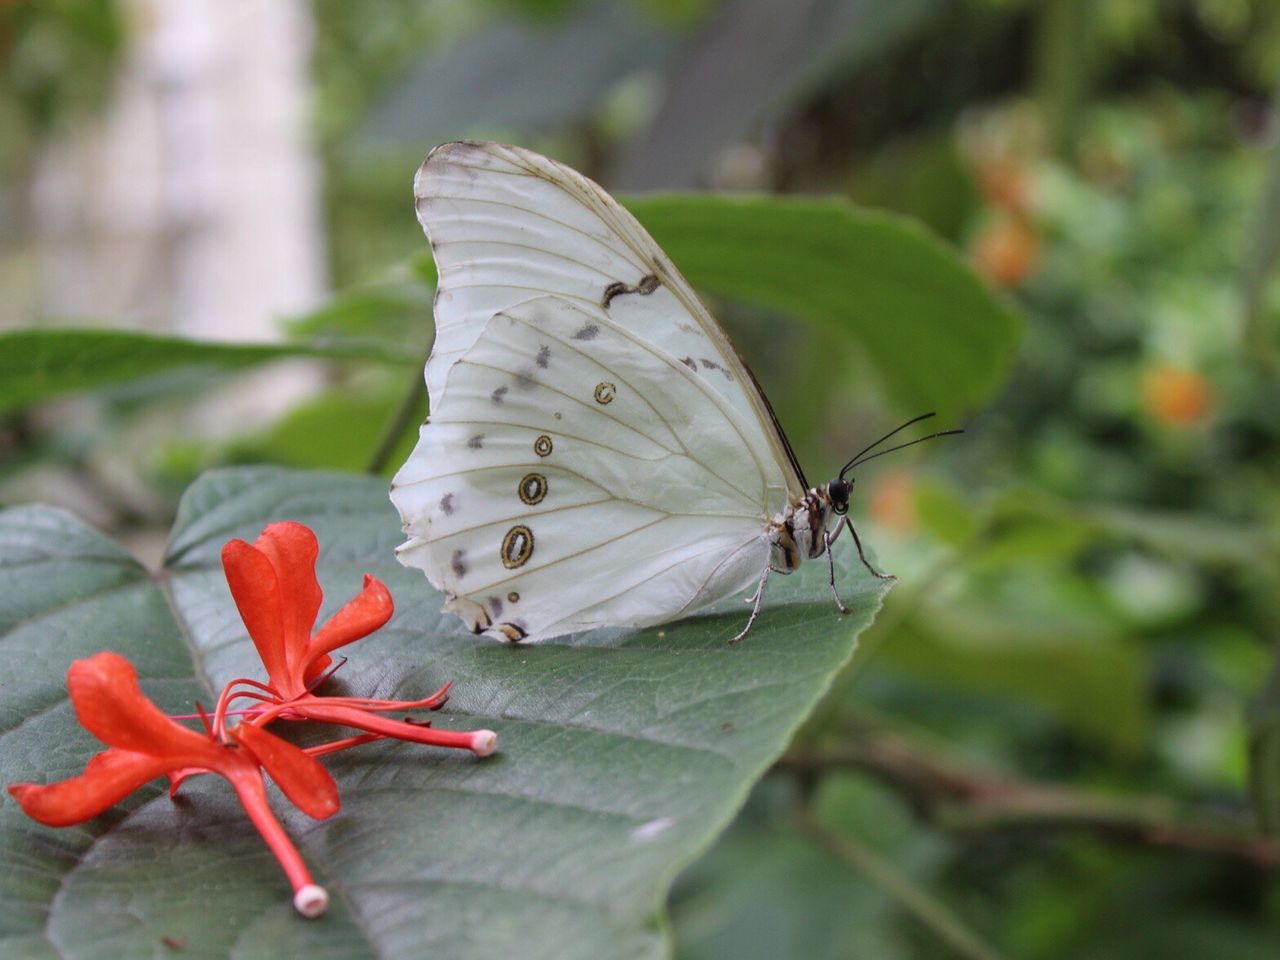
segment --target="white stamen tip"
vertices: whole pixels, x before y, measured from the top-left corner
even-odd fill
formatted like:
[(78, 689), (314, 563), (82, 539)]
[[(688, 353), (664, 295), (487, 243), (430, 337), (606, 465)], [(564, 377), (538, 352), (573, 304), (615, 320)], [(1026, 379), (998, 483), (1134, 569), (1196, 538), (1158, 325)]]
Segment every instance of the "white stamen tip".
[(497, 734), (490, 730), (480, 730), (475, 732), (471, 747), (472, 752), (478, 757), (487, 757), (495, 751), (497, 744)]
[(296, 891), (293, 901), (294, 906), (298, 913), (307, 918), (311, 919), (316, 918), (324, 914), (329, 903), (329, 897), (325, 889), (315, 884), (306, 884)]

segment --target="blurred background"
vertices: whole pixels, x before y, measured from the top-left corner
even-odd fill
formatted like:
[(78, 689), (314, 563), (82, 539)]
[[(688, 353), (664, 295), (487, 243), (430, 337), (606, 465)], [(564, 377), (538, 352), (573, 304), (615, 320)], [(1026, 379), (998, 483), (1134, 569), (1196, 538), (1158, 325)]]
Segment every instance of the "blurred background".
[[(882, 565), (902, 578), (848, 670), (726, 836), (678, 880), (671, 905), (680, 958), (1258, 958), (1276, 956), (1280, 935), (1280, 713), (1280, 283), (1280, 125), (1272, 111), (1280, 73), (1280, 5), (1271, 0), (325, 0), (46, 0), (0, 4), (0, 331), (86, 327), (279, 346), (291, 358), (267, 364), (207, 355), (98, 386), (91, 354), (60, 396), (0, 405), (0, 501), (60, 503), (156, 561), (182, 489), (205, 468), (244, 461), (390, 473), (404, 457), (426, 404), (411, 392), (430, 341), (431, 261), (411, 206), (411, 175), (431, 145), (469, 135), (523, 144), (564, 160), (623, 196), (656, 190), (718, 190), (832, 196), (911, 217), (953, 248), (1023, 323), (1019, 347), (979, 406), (944, 412), (969, 432), (863, 468), (852, 512)], [(713, 304), (768, 392), (813, 482), (831, 475), (856, 448), (912, 414), (852, 339), (799, 316), (726, 297)], [(408, 364), (297, 357), (335, 343), (402, 350)]]

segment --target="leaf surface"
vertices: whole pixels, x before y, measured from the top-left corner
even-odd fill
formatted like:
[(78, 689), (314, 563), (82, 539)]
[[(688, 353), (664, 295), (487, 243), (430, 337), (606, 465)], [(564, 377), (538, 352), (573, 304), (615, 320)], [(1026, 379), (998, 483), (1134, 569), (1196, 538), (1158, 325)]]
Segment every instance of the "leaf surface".
[(1022, 328), (1021, 317), (986, 288), (950, 248), (912, 220), (897, 215), (861, 209), (841, 200), (690, 195), (628, 198), (627, 204), (694, 287), (713, 296), (764, 306), (802, 319), (829, 333), (856, 340), (893, 400), (912, 413), (930, 410), (957, 414), (975, 409), (1002, 385)]
[(74, 391), (117, 384), (183, 367), (204, 366), (236, 370), (283, 358), (308, 357), (346, 360), (370, 360), (384, 363), (413, 364), (419, 359), (411, 354), (367, 343), (350, 343), (330, 346), (208, 342), (122, 331), (83, 329), (42, 329), (0, 333), (0, 412), (26, 407)]
[(0, 815), (0, 954), (6, 958), (164, 956), (163, 938), (184, 942), (184, 956), (631, 958), (665, 955), (663, 903), (673, 876), (712, 841), (827, 687), (878, 608), (885, 586), (850, 566), (840, 584), (855, 613), (842, 618), (832, 609), (821, 564), (770, 584), (770, 602), (746, 640), (726, 647), (746, 615), (742, 605), (645, 631), (603, 630), (528, 647), (506, 647), (465, 634), (418, 572), (400, 568), (391, 554), (400, 532), (382, 480), (247, 467), (206, 475), (184, 498), (162, 572), (153, 576), (112, 543), (60, 512), (31, 506), (0, 513), (0, 643), (10, 667), (0, 688), (0, 774), (5, 782), (54, 780), (77, 773), (97, 746), (76, 724), (65, 695), (64, 673), (71, 660), (108, 647), (135, 661), (145, 691), (168, 711), (185, 713), (232, 677), (262, 675), (217, 563), (219, 549), (231, 537), (253, 538), (267, 522), (292, 518), (314, 528), (322, 545), (317, 571), (326, 596), (321, 621), (358, 590), (365, 571), (385, 579), (398, 605), (385, 629), (353, 647), (336, 683), (359, 695), (410, 698), (454, 680), (452, 699), (432, 722), (454, 728), (492, 727), (500, 733), (499, 753), (489, 759), (406, 744), (381, 742), (326, 759), (342, 790), (343, 810), (321, 824), (289, 811), (277, 793), (272, 802), (334, 903), (321, 922), (296, 919), (285, 880), (220, 779), (197, 777), (175, 804), (156, 784), (94, 821), (61, 831), (29, 822), (6, 795)]

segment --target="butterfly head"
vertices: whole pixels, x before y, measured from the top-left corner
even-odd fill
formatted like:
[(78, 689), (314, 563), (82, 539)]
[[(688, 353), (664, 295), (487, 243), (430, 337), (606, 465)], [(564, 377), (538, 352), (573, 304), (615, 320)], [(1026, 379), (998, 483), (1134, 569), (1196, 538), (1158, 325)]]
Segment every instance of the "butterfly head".
[(938, 432), (886, 449), (871, 453), (878, 446), (905, 428), (923, 420), (933, 417), (935, 413), (931, 412), (912, 419), (901, 425), (860, 451), (843, 467), (838, 476), (827, 484), (827, 494), (834, 512), (839, 515), (845, 514), (848, 509), (850, 493), (855, 479), (845, 475), (857, 466), (871, 459), (927, 440), (949, 435), (960, 434), (964, 430), (954, 429)]

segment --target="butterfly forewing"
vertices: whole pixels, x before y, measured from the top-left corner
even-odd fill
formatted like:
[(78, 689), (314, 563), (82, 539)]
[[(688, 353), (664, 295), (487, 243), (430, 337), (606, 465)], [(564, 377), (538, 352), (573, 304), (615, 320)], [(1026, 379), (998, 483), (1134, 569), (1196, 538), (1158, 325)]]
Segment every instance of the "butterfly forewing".
[(614, 322), (603, 308), (545, 296), (495, 314), (450, 368), (447, 383), (414, 453), (395, 478), (393, 493), (411, 539), (399, 551), (402, 561), (423, 568), (472, 628), (510, 639), (533, 639), (603, 625), (646, 625), (671, 619), (752, 585), (768, 562), (769, 502), (786, 481), (760, 429), (678, 359)]
[(589, 309), (599, 309), (624, 328), (664, 351), (711, 386), (763, 440), (782, 480), (771, 495), (770, 508), (775, 512), (804, 491), (803, 479), (761, 393), (726, 336), (667, 257), (638, 222), (597, 185), (563, 165), (527, 150), (490, 143), (458, 142), (437, 147), (420, 168), (414, 185), (418, 216), (431, 241), (440, 277), (436, 303), (436, 342), (425, 373), (433, 408), (441, 405), (450, 368), (477, 339), (491, 315), (537, 296), (554, 295)]

